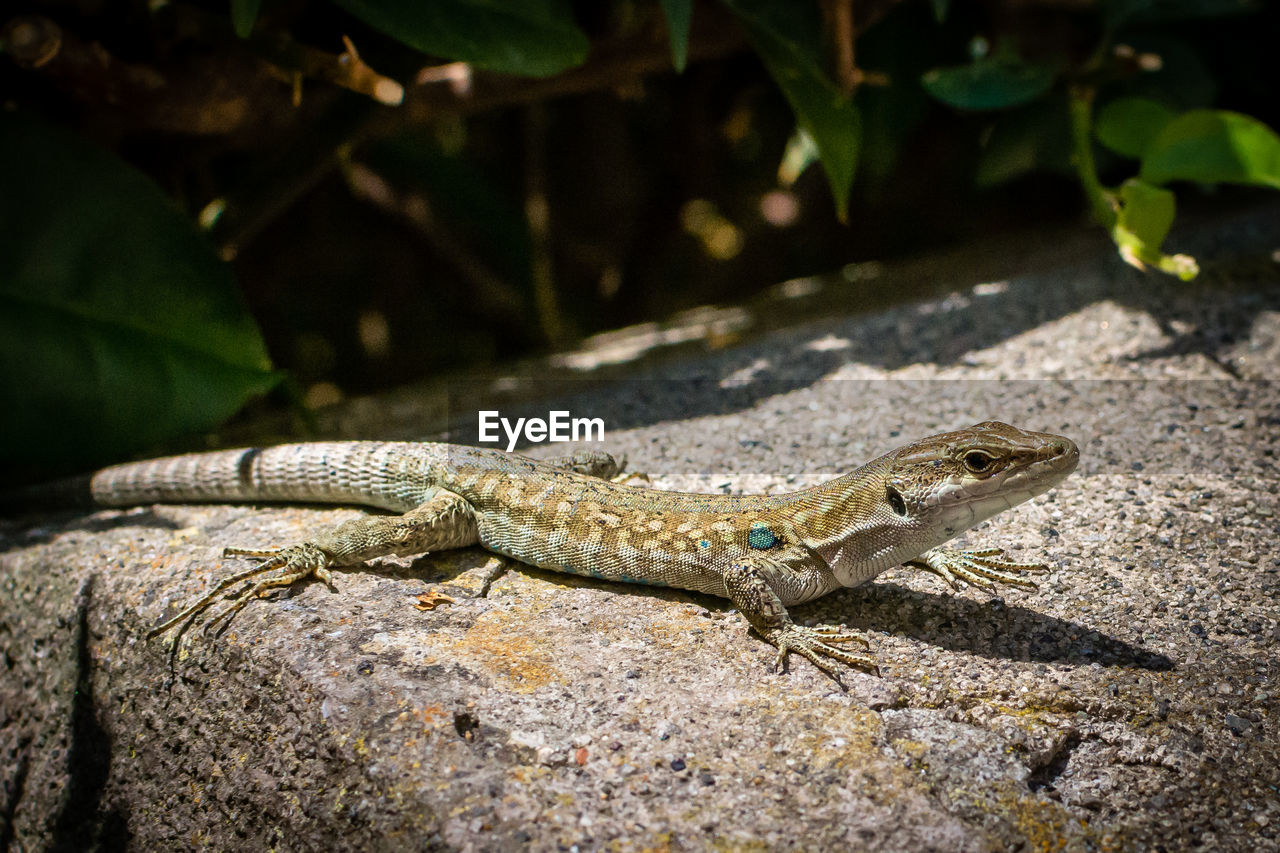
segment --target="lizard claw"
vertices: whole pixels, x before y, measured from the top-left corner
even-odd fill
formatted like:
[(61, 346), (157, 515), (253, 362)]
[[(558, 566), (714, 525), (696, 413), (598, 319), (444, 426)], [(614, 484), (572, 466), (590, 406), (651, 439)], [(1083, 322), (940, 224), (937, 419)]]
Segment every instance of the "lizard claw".
[(779, 651), (774, 663), (776, 671), (784, 668), (788, 654), (794, 652), (807, 659), (829, 676), (843, 688), (835, 661), (880, 674), (878, 666), (869, 656), (852, 653), (833, 645), (854, 642), (869, 648), (869, 642), (860, 635), (841, 627), (829, 626), (806, 627), (789, 622), (785, 625), (761, 633), (771, 643), (777, 647)]
[(1030, 572), (1049, 572), (1049, 567), (1043, 564), (1013, 562), (1002, 558), (1003, 550), (998, 548), (964, 549), (934, 548), (905, 564), (932, 572), (942, 578), (955, 592), (959, 590), (959, 580), (988, 591), (994, 591), (998, 582), (1033, 590), (1038, 589), (1037, 584), (1015, 573)]

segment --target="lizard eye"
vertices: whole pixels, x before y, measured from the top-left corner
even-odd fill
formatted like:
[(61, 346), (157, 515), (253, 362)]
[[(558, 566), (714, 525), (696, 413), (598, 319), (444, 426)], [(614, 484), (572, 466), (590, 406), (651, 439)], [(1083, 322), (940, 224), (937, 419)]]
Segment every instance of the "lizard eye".
[(989, 470), (995, 461), (994, 457), (980, 451), (969, 451), (963, 458), (963, 463), (970, 472), (977, 474), (983, 473)]
[(895, 488), (889, 485), (886, 489), (886, 499), (890, 507), (895, 514), (904, 517), (907, 513), (906, 505), (902, 496)]

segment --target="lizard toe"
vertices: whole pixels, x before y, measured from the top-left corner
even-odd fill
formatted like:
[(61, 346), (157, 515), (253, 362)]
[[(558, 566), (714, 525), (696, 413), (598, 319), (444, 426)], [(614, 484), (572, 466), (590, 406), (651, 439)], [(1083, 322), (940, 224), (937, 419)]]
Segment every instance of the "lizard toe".
[(778, 647), (779, 651), (774, 668), (781, 668), (788, 654), (793, 652), (808, 660), (839, 683), (837, 662), (854, 667), (878, 673), (878, 667), (869, 656), (849, 652), (831, 643), (857, 642), (869, 646), (864, 637), (834, 626), (822, 626), (814, 628), (789, 623), (768, 633), (765, 638)]
[(1037, 584), (1021, 575), (1026, 573), (1047, 572), (1050, 568), (1040, 563), (1021, 563), (1003, 559), (1003, 550), (998, 548), (962, 549), (934, 548), (907, 564), (932, 572), (942, 578), (955, 592), (959, 581), (993, 592), (998, 582), (1035, 591)]
[(851, 642), (860, 644), (865, 648), (870, 648), (870, 643), (866, 638), (859, 634), (839, 626), (822, 625), (810, 629), (814, 636), (820, 637), (824, 643), (842, 643)]

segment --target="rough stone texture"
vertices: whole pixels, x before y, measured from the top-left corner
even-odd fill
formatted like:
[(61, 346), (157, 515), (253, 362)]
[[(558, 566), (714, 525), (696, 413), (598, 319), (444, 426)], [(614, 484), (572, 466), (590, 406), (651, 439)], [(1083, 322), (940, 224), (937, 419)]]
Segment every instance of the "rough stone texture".
[[(0, 749), (3, 753), (0, 842), (15, 849), (528, 849), (1263, 850), (1280, 845), (1280, 554), (1276, 547), (1280, 429), (1280, 269), (1270, 254), (1280, 241), (1276, 210), (1208, 230), (1197, 247), (1207, 278), (1195, 287), (1130, 273), (1106, 254), (992, 283), (951, 271), (949, 296), (856, 316), (830, 316), (855, 309), (865, 269), (835, 282), (790, 282), (773, 299), (812, 300), (826, 316), (743, 341), (741, 314), (698, 314), (713, 349), (589, 389), (568, 402), (575, 414), (606, 417), (609, 443), (665, 489), (780, 491), (826, 479), (906, 439), (990, 418), (1066, 433), (1082, 445), (1082, 468), (1059, 488), (968, 535), (1053, 564), (1038, 591), (948, 593), (934, 577), (900, 569), (793, 611), (802, 622), (843, 622), (868, 633), (884, 677), (849, 672), (847, 694), (802, 660), (775, 675), (771, 653), (720, 600), (518, 569), (504, 575), (485, 599), (474, 597), (492, 557), (473, 549), (343, 571), (336, 595), (317, 582), (245, 610), (220, 639), (189, 634), (171, 662), (165, 642), (143, 642), (145, 629), (234, 567), (221, 546), (288, 543), (357, 513), (344, 508), (165, 506), (4, 522), (0, 529)], [(644, 336), (682, 334), (651, 326), (595, 342), (595, 353), (645, 349)], [(404, 436), (414, 409), (400, 402), (392, 419), (364, 437)], [(457, 599), (428, 612), (415, 609), (416, 596), (434, 588)], [(769, 301), (742, 310), (768, 315)]]

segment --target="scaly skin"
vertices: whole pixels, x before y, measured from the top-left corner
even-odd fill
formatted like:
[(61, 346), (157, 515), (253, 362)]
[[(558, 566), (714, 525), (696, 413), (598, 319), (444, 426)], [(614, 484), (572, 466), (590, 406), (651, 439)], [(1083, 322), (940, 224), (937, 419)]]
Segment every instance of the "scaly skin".
[(610, 481), (617, 467), (607, 454), (588, 453), (551, 463), (495, 451), (441, 444), (360, 442), (312, 443), (181, 456), (103, 469), (90, 481), (94, 502), (106, 506), (202, 501), (284, 501), (367, 505), (400, 514), (358, 518), (296, 545), (270, 550), (227, 549), (227, 555), (259, 557), (261, 563), (232, 577), (151, 632), (150, 637), (197, 618), (225, 589), (254, 578), (209, 624), (225, 620), (266, 591), (312, 576), (331, 584), (330, 567), (355, 565), (381, 556), (416, 554), (474, 544), (534, 566), (609, 580), (679, 587), (728, 598), (762, 637), (778, 648), (778, 664), (795, 651), (835, 677), (834, 661), (874, 670), (872, 658), (839, 646), (866, 641), (843, 628), (796, 626), (785, 609), (843, 587), (858, 585), (901, 563), (938, 574), (954, 588), (958, 580), (989, 588), (996, 582), (1035, 587), (1021, 575), (1044, 566), (1003, 561), (999, 549), (951, 550), (939, 546), (970, 527), (1061, 482), (1078, 464), (1078, 448), (1067, 438), (988, 422), (910, 443), (824, 485), (778, 496), (723, 496), (659, 491)]

